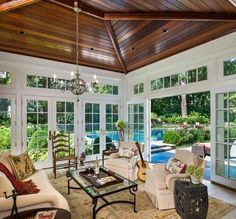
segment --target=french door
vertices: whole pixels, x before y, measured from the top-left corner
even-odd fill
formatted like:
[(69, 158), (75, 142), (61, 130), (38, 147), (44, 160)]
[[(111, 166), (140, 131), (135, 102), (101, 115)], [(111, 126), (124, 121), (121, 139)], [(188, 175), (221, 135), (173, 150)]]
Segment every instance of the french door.
[(23, 98), (23, 112), (22, 110), (23, 126), (23, 151), (27, 151), (30, 156), (34, 161), (39, 168), (48, 167), (52, 166), (52, 148), (51, 135), (59, 132), (66, 133), (70, 133), (71, 139), (71, 145), (73, 148), (76, 144), (75, 137), (74, 133), (76, 133), (74, 111), (75, 113), (75, 103), (73, 100), (44, 97), (28, 96)]
[(223, 89), (213, 92), (212, 115), (212, 122), (213, 120), (212, 129), (212, 148), (211, 146), (212, 154), (212, 176), (211, 180), (215, 181), (222, 184), (229, 186), (236, 189), (236, 90), (227, 88), (228, 89)]
[(150, 126), (149, 122), (145, 122), (147, 121), (151, 121), (149, 120), (147, 112), (149, 112), (148, 107), (148, 103), (147, 99), (142, 101), (131, 101), (127, 102), (126, 112), (126, 120), (128, 124), (127, 129), (127, 135), (126, 140), (131, 141), (140, 142), (144, 143), (145, 147), (144, 148), (144, 154), (143, 154), (145, 159), (150, 158), (150, 156), (146, 156), (150, 154), (150, 147), (146, 147), (150, 144), (150, 136), (151, 135), (147, 134), (147, 129), (148, 131)]
[(0, 94), (0, 152), (3, 151), (10, 151), (14, 154), (17, 150), (16, 133), (16, 116), (15, 111), (16, 107), (15, 96), (10, 95)]
[(84, 123), (83, 143), (85, 154), (91, 158), (88, 159), (93, 159), (97, 156), (101, 155), (102, 150), (109, 149), (110, 147), (117, 146), (118, 138), (117, 131), (115, 126), (115, 122), (120, 118), (119, 110), (121, 105), (117, 102), (106, 103), (94, 101), (87, 101), (83, 103), (84, 117), (83, 119)]

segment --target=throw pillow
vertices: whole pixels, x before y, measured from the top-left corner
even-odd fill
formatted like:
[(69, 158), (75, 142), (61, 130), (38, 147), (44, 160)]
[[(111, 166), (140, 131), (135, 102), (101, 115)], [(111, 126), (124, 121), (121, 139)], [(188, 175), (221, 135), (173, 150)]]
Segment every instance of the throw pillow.
[(13, 172), (13, 173), (16, 178), (17, 179), (21, 180), (25, 179), (30, 176), (36, 172), (36, 170), (32, 161), (28, 155), (27, 152), (21, 154), (16, 156), (13, 155), (9, 155), (9, 161), (11, 165)]
[(171, 173), (175, 173), (179, 174), (180, 173), (184, 173), (186, 170), (187, 165), (183, 163), (179, 160), (175, 158), (170, 158), (167, 163), (165, 168)]
[[(37, 193), (41, 190), (39, 189), (38, 189), (35, 183), (31, 180), (24, 181), (24, 182), (17, 180), (7, 168), (5, 165), (0, 162), (0, 172), (2, 172), (8, 179), (18, 194), (22, 195), (25, 194), (30, 194)], [(10, 189), (5, 188), (8, 190)], [(5, 191), (8, 192), (10, 191)]]
[(125, 148), (121, 147), (120, 149), (119, 147), (119, 152), (118, 152), (120, 157), (123, 157), (130, 158), (134, 156), (136, 151), (134, 148)]

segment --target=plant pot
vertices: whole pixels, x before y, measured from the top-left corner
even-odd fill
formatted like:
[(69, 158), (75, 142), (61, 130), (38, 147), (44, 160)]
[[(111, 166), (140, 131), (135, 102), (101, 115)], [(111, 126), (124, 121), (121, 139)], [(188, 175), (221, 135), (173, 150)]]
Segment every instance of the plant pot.
[(191, 181), (193, 184), (200, 184), (202, 177), (198, 178), (194, 177), (195, 176), (190, 175)]

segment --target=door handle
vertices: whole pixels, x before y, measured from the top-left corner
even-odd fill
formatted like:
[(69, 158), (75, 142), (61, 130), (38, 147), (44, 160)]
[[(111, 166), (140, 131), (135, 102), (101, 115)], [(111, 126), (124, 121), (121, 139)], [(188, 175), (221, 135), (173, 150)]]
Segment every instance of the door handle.
[(49, 140), (52, 140), (52, 133), (50, 129), (49, 134)]

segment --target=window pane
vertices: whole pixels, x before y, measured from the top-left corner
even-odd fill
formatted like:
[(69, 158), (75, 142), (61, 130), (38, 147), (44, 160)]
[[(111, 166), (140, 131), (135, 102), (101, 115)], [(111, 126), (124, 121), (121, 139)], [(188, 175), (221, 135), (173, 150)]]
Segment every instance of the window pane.
[(138, 89), (139, 87), (137, 83), (135, 86), (134, 84), (134, 94), (138, 94), (139, 89), (138, 91)]
[(11, 83), (12, 78), (12, 74), (8, 72), (0, 72), (0, 84), (5, 85), (10, 85)]
[(114, 104), (113, 107), (113, 113), (118, 113), (118, 105)]
[(92, 114), (85, 114), (85, 122), (88, 123), (92, 123)]
[(194, 70), (189, 70), (188, 73), (188, 83), (192, 83), (196, 82), (196, 69), (192, 69)]
[(74, 112), (74, 103), (72, 102), (66, 102), (66, 112)]
[(93, 114), (93, 123), (99, 123), (99, 118), (100, 120), (99, 115), (99, 114)]
[(202, 67), (198, 68), (198, 81), (208, 80), (207, 79), (207, 66)]
[(106, 113), (111, 113), (112, 111), (112, 105), (110, 104), (106, 104)]
[(157, 79), (156, 82), (156, 88), (158, 89), (162, 89), (163, 87), (163, 78), (159, 78), (161, 79)]
[(156, 80), (151, 80), (151, 91), (157, 90)]
[(114, 95), (118, 95), (118, 86), (113, 86), (113, 93)]
[(178, 81), (178, 74), (174, 74), (176, 75), (171, 75), (171, 84), (172, 88), (173, 86), (177, 86), (179, 82)]
[(37, 76), (31, 75), (27, 75), (27, 86), (30, 87), (37, 87)]
[(39, 113), (38, 116), (38, 124), (47, 124), (48, 118), (48, 117), (47, 113)]
[(65, 124), (65, 113), (57, 113), (57, 123), (60, 124)]
[(47, 88), (47, 78), (46, 77), (38, 76), (38, 86), (36, 87), (41, 88)]
[(57, 112), (65, 112), (65, 102), (64, 102), (59, 101), (61, 102), (57, 101)]
[(85, 112), (88, 113), (92, 113), (92, 104), (90, 103), (86, 103), (85, 106)]
[(229, 95), (229, 108), (236, 108), (236, 92), (230, 92)]
[(99, 113), (99, 104), (93, 104), (93, 113)]
[(166, 77), (164, 79), (164, 86), (165, 88), (169, 88), (170, 86), (170, 76)]
[(178, 74), (179, 80), (179, 85), (183, 85), (187, 84), (187, 77), (186, 73), (180, 73)]
[(145, 84), (141, 83), (139, 85), (139, 93), (143, 93), (144, 91), (144, 85)]
[(232, 75), (236, 74), (236, 58), (232, 58), (232, 59), (225, 60), (223, 63), (224, 72), (224, 76)]
[(72, 113), (66, 113), (66, 123), (69, 124), (73, 124), (74, 122), (74, 114)]
[(43, 101), (39, 100), (38, 103), (38, 112), (47, 112), (48, 110), (48, 102), (47, 101)]

